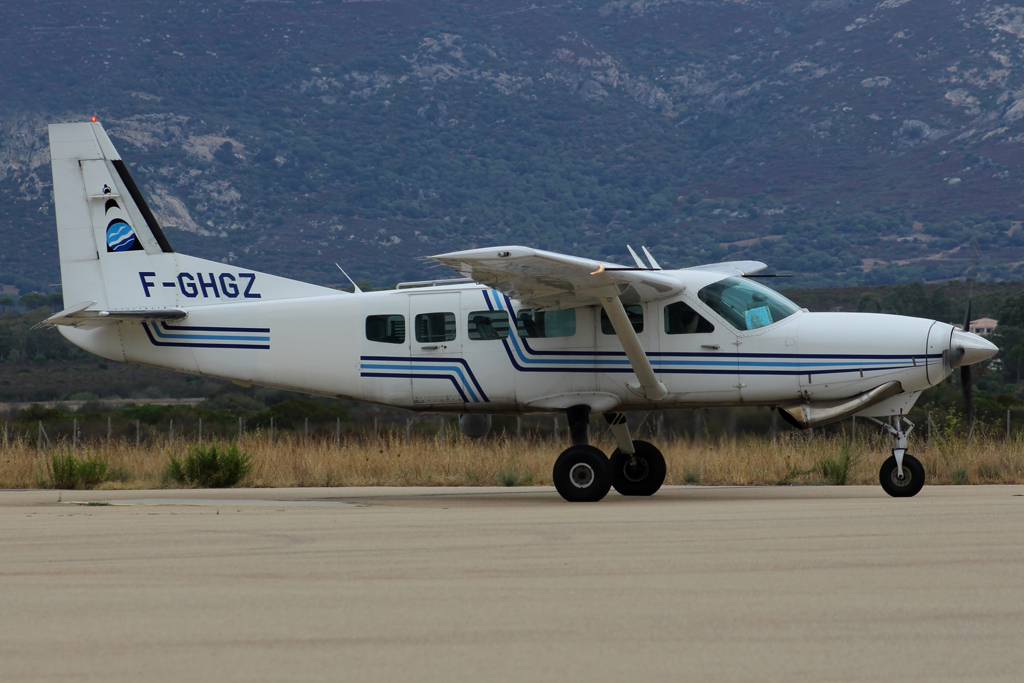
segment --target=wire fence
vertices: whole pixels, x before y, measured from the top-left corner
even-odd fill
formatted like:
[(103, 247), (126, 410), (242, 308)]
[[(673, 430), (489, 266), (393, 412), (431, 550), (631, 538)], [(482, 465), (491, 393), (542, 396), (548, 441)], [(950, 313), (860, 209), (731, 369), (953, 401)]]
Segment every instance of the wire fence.
[[(1, 446), (30, 445), (38, 450), (58, 449), (100, 448), (114, 444), (150, 448), (155, 445), (182, 446), (207, 442), (235, 442), (242, 444), (251, 438), (307, 446), (341, 445), (354, 442), (368, 443), (386, 434), (391, 439), (404, 436), (406, 441), (416, 436), (442, 436), (459, 431), (458, 416), (419, 415), (398, 419), (374, 419), (355, 422), (339, 418), (321, 419), (308, 418), (248, 420), (244, 417), (190, 418), (173, 417), (150, 421), (114, 415), (85, 415), (78, 418), (72, 414), (44, 420), (4, 420)], [(695, 441), (741, 435), (758, 436), (775, 441), (782, 430), (788, 430), (775, 411), (755, 412), (740, 421), (735, 411), (664, 411), (634, 414), (630, 421), (633, 438), (671, 442), (679, 440)], [(559, 442), (568, 438), (567, 420), (561, 415), (541, 416), (495, 416), (490, 436)], [(844, 436), (854, 440), (880, 434), (883, 430), (872, 419), (854, 417), (823, 427), (807, 430), (801, 434), (809, 440), (819, 436)], [(991, 440), (1014, 438), (1024, 432), (1024, 410), (1006, 410), (1005, 416), (978, 424), (976, 434)], [(951, 430), (948, 415), (917, 414), (914, 438), (930, 443)], [(590, 421), (590, 433), (596, 438), (611, 439), (605, 421), (597, 414)]]

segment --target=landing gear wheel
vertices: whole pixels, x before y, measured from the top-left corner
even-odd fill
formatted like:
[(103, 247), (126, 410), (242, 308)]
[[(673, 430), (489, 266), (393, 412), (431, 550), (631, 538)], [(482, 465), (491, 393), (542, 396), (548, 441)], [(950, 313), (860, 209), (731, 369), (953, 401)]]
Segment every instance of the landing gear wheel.
[(569, 502), (595, 502), (604, 498), (610, 489), (611, 483), (608, 460), (602, 451), (593, 446), (583, 445), (575, 445), (565, 450), (555, 462), (552, 475), (555, 487), (561, 496)]
[(882, 463), (879, 475), (881, 485), (885, 492), (894, 497), (911, 497), (920, 492), (925, 482), (925, 469), (918, 459), (909, 454), (904, 454), (902, 463), (903, 477), (899, 477), (895, 456), (891, 456)]
[(666, 465), (662, 453), (653, 445), (645, 441), (633, 440), (635, 458), (617, 448), (610, 458), (612, 486), (623, 496), (650, 496), (659, 490), (663, 483), (666, 475)]

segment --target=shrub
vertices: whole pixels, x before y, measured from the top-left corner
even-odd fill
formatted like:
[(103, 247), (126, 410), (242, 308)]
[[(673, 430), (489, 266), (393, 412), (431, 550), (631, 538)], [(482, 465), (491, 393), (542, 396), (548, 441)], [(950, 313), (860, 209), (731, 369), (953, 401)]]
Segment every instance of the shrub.
[(221, 488), (235, 486), (252, 470), (251, 456), (238, 450), (237, 445), (220, 449), (214, 444), (192, 446), (184, 459), (178, 459), (171, 454), (166, 473), (168, 479), (182, 486), (204, 488)]
[(849, 442), (843, 442), (838, 456), (823, 458), (817, 463), (822, 475), (827, 482), (833, 485), (845, 485), (858, 458), (859, 454)]
[(528, 486), (532, 484), (533, 480), (533, 472), (521, 472), (517, 466), (500, 470), (497, 474), (497, 479), (500, 486), (510, 487), (519, 486)]
[(90, 489), (108, 480), (109, 468), (108, 461), (98, 455), (88, 458), (78, 459), (71, 452), (52, 455), (50, 472), (53, 487), (57, 489), (74, 489), (79, 487)]

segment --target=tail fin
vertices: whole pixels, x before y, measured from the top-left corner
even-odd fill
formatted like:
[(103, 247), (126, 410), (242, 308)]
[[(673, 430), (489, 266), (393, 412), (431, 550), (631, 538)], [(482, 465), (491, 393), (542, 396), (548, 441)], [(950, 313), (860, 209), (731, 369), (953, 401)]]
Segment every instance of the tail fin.
[(64, 301), (68, 309), (81, 305), (82, 309), (125, 310), (179, 308), (257, 299), (279, 299), (338, 294), (335, 290), (249, 271), (233, 266), (175, 254), (148, 205), (100, 123), (50, 124), (49, 131), (58, 240)]
[(51, 124), (49, 131), (55, 207), (63, 289), (68, 306), (91, 300), (104, 309), (111, 305), (104, 285), (103, 266), (109, 252), (138, 251), (154, 254), (174, 252), (117, 152), (100, 124), (96, 123)]

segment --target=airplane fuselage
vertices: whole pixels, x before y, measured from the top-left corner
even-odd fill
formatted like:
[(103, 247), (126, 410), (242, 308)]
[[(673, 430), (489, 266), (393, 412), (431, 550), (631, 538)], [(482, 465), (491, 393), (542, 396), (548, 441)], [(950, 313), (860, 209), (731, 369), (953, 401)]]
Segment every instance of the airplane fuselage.
[[(190, 278), (181, 283), (145, 272), (127, 286), (146, 287), (154, 298), (153, 283), (176, 283), (156, 305), (178, 305), (189, 312), (185, 321), (125, 323), (88, 330), (61, 327), (62, 333), (81, 347), (111, 359), (334, 397), (342, 397), (424, 411), (469, 413), (548, 412), (562, 410), (583, 400), (598, 410), (636, 410), (737, 405), (772, 406), (803, 401), (831, 401), (851, 397), (890, 381), (899, 381), (907, 394), (916, 394), (948, 376), (942, 360), (953, 326), (935, 321), (879, 314), (798, 312), (783, 320), (747, 332), (734, 329), (688, 289), (668, 300), (630, 305), (636, 331), (669, 397), (652, 402), (627, 386), (633, 370), (599, 306), (571, 309), (572, 323), (552, 336), (531, 336), (523, 322), (523, 306), (494, 290), (473, 283), (285, 299), (262, 299), (259, 280), (226, 266), (221, 273), (197, 273), (194, 280), (207, 283), (209, 297), (202, 297)], [(681, 332), (672, 328), (665, 310), (682, 301), (710, 323), (711, 331)], [(243, 298), (244, 287), (237, 287), (237, 301), (212, 296), (211, 281), (248, 284), (250, 299)], [(476, 334), (481, 317), (489, 320), (504, 313), (509, 321), (494, 334)], [(415, 321), (432, 318), (448, 324), (441, 332), (422, 334)], [(379, 334), (370, 328), (378, 322), (399, 330), (401, 335)]]

